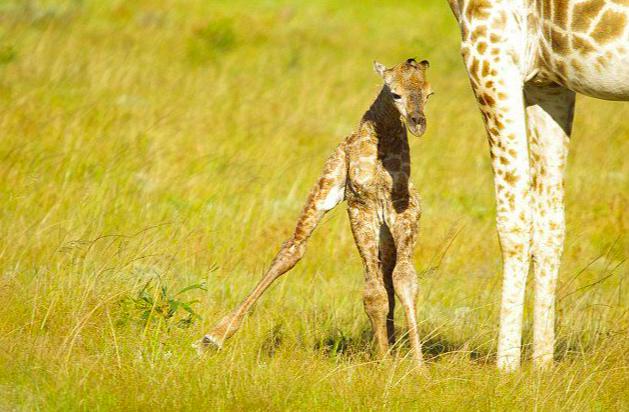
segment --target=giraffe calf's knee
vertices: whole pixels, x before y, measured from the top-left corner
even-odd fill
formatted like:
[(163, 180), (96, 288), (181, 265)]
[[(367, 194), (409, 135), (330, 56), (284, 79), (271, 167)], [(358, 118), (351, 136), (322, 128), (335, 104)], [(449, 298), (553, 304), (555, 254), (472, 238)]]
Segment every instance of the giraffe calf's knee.
[(297, 243), (291, 240), (284, 244), (281, 249), (276, 256), (272, 265), (279, 274), (283, 273), (293, 268), (301, 259), (305, 253), (305, 243)]
[(374, 280), (375, 281), (367, 281), (363, 294), (363, 299), (365, 310), (369, 316), (386, 316), (389, 309), (389, 303), (387, 291), (384, 285)]
[(395, 293), (399, 296), (403, 295), (413, 300), (417, 296), (418, 288), (416, 273), (410, 262), (406, 264), (398, 264), (394, 270), (392, 276)]
[(287, 262), (293, 266), (304, 256), (305, 252), (305, 244), (298, 244), (292, 243), (286, 250), (286, 258)]

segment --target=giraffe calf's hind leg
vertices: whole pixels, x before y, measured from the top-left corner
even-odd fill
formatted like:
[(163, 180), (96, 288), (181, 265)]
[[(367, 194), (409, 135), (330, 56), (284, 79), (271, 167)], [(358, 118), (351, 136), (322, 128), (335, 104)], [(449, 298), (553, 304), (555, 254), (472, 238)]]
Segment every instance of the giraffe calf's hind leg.
[(275, 280), (295, 266), (304, 255), (307, 241), (325, 214), (343, 200), (347, 174), (346, 157), (344, 144), (340, 144), (325, 163), (323, 173), (314, 187), (311, 191), (299, 218), (292, 236), (282, 247), (271, 264), (269, 269), (253, 290), (236, 309), (226, 316), (207, 334), (202, 338), (198, 347), (200, 351), (210, 347), (220, 348), (226, 339), (232, 336), (239, 328), (245, 316), (265, 291)]
[(244, 318), (249, 310), (256, 302), (267, 288), (279, 277), (294, 267), (303, 256), (305, 249), (305, 245), (296, 245), (292, 242), (288, 242), (282, 248), (273, 261), (270, 268), (262, 279), (250, 294), (233, 312), (226, 316), (207, 334), (201, 339), (201, 345), (206, 348), (211, 347), (219, 349), (221, 348), (225, 340), (232, 336), (239, 328)]

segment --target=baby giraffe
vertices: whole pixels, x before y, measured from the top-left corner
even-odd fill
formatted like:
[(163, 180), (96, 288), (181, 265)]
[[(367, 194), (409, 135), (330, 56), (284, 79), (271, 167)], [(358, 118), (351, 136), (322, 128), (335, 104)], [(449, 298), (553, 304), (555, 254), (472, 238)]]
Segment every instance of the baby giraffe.
[(374, 69), (383, 79), (384, 85), (373, 103), (363, 116), (357, 130), (343, 141), (325, 163), (323, 173), (310, 193), (292, 236), (284, 243), (262, 279), (242, 303), (232, 312), (221, 320), (201, 341), (201, 348), (210, 346), (221, 347), (226, 339), (236, 332), (246, 314), (272, 282), (295, 266), (304, 254), (307, 241), (324, 214), (346, 199), (353, 235), (365, 269), (364, 307), (373, 328), (378, 353), (381, 357), (388, 353), (388, 346), (394, 342), (394, 308), (396, 295), (403, 306), (408, 324), (408, 332), (413, 356), (418, 363), (422, 364), (422, 354), (416, 319), (417, 276), (411, 259), (416, 241), (420, 211), (419, 197), (410, 180), (410, 157), (406, 129), (416, 136), (421, 136), (427, 127), (423, 108), (432, 92), (426, 77), (427, 61), (418, 62), (414, 59), (410, 59), (389, 69), (374, 61)]

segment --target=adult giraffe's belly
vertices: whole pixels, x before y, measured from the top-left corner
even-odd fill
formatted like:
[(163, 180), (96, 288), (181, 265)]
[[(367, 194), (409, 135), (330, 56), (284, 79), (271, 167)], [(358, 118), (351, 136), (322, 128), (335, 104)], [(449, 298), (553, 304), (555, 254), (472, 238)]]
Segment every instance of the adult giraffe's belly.
[(593, 97), (609, 100), (629, 100), (629, 40), (628, 38), (624, 55), (617, 53), (608, 53), (601, 55), (590, 55), (581, 59), (576, 62), (571, 62), (572, 74), (564, 80), (566, 86), (575, 91)]
[[(629, 6), (614, 3), (610, 5), (598, 0), (583, 3), (583, 7), (577, 5), (572, 14), (567, 16), (564, 22), (544, 20), (541, 32), (542, 41), (539, 50), (539, 54), (542, 72), (550, 79), (574, 91), (597, 98), (612, 100), (629, 100)], [(584, 6), (588, 3), (589, 7)]]

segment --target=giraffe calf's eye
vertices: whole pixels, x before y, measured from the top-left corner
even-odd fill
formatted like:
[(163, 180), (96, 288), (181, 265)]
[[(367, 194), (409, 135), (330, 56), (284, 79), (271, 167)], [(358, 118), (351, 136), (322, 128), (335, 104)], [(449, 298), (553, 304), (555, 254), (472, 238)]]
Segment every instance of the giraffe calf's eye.
[(397, 100), (401, 99), (401, 96), (395, 93), (392, 93), (392, 95), (393, 99)]

